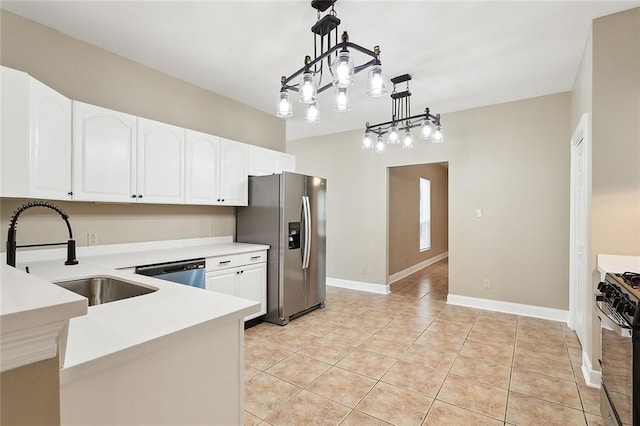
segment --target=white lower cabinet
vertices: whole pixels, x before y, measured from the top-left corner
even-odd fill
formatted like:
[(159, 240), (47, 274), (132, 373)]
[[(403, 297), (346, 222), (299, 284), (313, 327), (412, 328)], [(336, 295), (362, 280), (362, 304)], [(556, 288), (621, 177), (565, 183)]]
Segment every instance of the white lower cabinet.
[(206, 289), (217, 292), (256, 301), (260, 303), (260, 311), (249, 316), (245, 317), (245, 321), (255, 318), (262, 315), (266, 314), (266, 251), (260, 252), (248, 253), (249, 256), (241, 255), (207, 258)]

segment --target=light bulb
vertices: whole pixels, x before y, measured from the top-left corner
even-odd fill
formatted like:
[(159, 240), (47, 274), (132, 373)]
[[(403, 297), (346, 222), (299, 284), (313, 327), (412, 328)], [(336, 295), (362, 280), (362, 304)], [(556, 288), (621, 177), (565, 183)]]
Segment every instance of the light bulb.
[(354, 67), (353, 60), (348, 50), (344, 50), (339, 53), (338, 57), (334, 63), (333, 70), (333, 84), (337, 86), (342, 88), (350, 86), (354, 83)]
[(386, 86), (386, 82), (383, 75), (381, 65), (373, 65), (370, 69), (368, 73), (369, 74), (367, 95), (371, 97), (379, 97), (385, 95), (387, 92)]
[(435, 143), (443, 143), (444, 139), (444, 137), (442, 127), (440, 124), (437, 124), (434, 129), (434, 132), (432, 138), (432, 142)]
[(385, 149), (385, 144), (382, 136), (380, 134), (377, 138), (376, 147), (376, 152), (383, 152)]
[(362, 149), (369, 149), (373, 147), (373, 141), (371, 135), (372, 134), (368, 131), (366, 132), (365, 133), (362, 142)]
[(404, 134), (403, 142), (402, 144), (403, 148), (412, 148), (413, 144), (412, 135), (410, 129), (407, 128)]
[(287, 118), (292, 116), (292, 107), (289, 95), (286, 90), (280, 92), (279, 100), (277, 107), (276, 116), (283, 118)]
[(319, 122), (319, 110), (318, 110), (316, 102), (312, 102), (314, 103), (308, 104), (306, 111), (305, 117), (305, 121), (309, 123), (315, 123)]
[(336, 87), (336, 93), (334, 103), (334, 110), (338, 112), (343, 112), (348, 111), (351, 109), (349, 104), (349, 100), (346, 92), (347, 90), (346, 88)]
[(387, 143), (391, 144), (395, 144), (399, 143), (399, 137), (400, 139), (399, 131), (396, 125), (394, 124), (393, 124), (388, 135)]
[(315, 102), (316, 96), (316, 88), (313, 80), (313, 76), (311, 72), (305, 72), (303, 75), (303, 81), (300, 87), (299, 91), (300, 95), (299, 98), (299, 102), (303, 103), (308, 104)]
[(420, 139), (429, 139), (432, 137), (433, 133), (433, 124), (427, 119), (426, 119), (421, 129)]

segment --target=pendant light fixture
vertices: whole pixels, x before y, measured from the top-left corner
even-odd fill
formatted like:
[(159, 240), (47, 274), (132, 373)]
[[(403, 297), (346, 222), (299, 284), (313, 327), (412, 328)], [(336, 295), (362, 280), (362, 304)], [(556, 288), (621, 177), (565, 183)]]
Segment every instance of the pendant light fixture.
[[(391, 79), (393, 86), (393, 90), (391, 94), (392, 102), (392, 120), (372, 125), (366, 122), (365, 135), (362, 142), (362, 149), (370, 149), (375, 148), (378, 153), (384, 151), (384, 135), (387, 135), (386, 144), (391, 145), (401, 144), (402, 148), (413, 148), (413, 141), (412, 128), (421, 126), (420, 138), (428, 140), (434, 143), (444, 143), (444, 137), (443, 130), (440, 121), (440, 114), (432, 115), (428, 107), (423, 114), (411, 115), (411, 109), (409, 83), (412, 77), (408, 73)], [(406, 89), (400, 93), (396, 89), (396, 84), (406, 83)], [(371, 143), (374, 134), (378, 135), (376, 144)]]
[[(341, 22), (336, 13), (334, 7), (336, 0), (311, 0), (311, 6), (317, 10), (318, 20), (311, 30), (314, 34), (314, 59), (307, 55), (304, 60), (304, 66), (289, 76), (282, 76), (280, 93), (275, 115), (282, 118), (292, 117), (293, 111), (289, 91), (298, 92), (299, 102), (307, 105), (305, 114), (305, 122), (317, 122), (319, 117), (317, 95), (335, 86), (335, 93), (333, 109), (338, 112), (345, 112), (351, 109), (348, 96), (350, 88), (355, 82), (354, 75), (370, 67), (368, 75), (369, 79), (368, 86), (366, 93), (371, 97), (380, 97), (387, 93), (385, 81), (380, 60), (380, 49), (376, 45), (372, 51), (349, 41), (349, 34), (344, 30), (338, 42), (338, 27)], [(354, 53), (364, 54), (365, 62), (360, 65), (354, 65)], [(309, 113), (316, 119), (310, 119)], [(314, 109), (308, 106), (314, 104)], [(322, 16), (329, 8), (329, 12)], [(326, 74), (327, 81), (323, 81)]]

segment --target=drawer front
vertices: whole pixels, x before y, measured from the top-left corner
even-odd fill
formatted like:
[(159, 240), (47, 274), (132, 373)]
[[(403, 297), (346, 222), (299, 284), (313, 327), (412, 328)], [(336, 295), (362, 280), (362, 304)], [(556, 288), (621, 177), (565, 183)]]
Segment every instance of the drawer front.
[(240, 261), (239, 265), (247, 265), (257, 263), (262, 263), (266, 262), (267, 258), (267, 253), (266, 249), (261, 251), (252, 252), (244, 253), (240, 254)]
[(236, 254), (233, 255), (221, 256), (206, 258), (206, 270), (211, 271), (224, 269), (236, 267), (240, 264), (240, 256)]

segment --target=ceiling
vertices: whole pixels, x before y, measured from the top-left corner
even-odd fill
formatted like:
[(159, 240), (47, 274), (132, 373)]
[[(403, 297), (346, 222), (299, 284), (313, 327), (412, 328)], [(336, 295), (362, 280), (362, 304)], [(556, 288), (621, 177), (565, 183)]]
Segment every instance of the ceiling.
[[(379, 1), (339, 0), (334, 7), (341, 22), (340, 31), (348, 31), (352, 42), (370, 49), (380, 45), (382, 64), (387, 78), (407, 73), (411, 74), (412, 112), (417, 113), (430, 106), (432, 113), (443, 113), (571, 90), (593, 18), (640, 6), (640, 1), (418, 1)], [(282, 1), (49, 1), (2, 1), (2, 8), (127, 58), (271, 114), (275, 113), (280, 77), (291, 74), (302, 66), (305, 54), (313, 55), (313, 35), (310, 30), (317, 17), (308, 0)], [(365, 122), (377, 123), (391, 119), (391, 101), (389, 97), (371, 98), (366, 97), (366, 72), (361, 72), (350, 92), (352, 111), (338, 114), (332, 110), (332, 91), (319, 94), (321, 123), (309, 125), (303, 121), (301, 104), (294, 103), (294, 116), (287, 121), (287, 140), (364, 128)], [(356, 62), (365, 62), (365, 56), (356, 56)]]

